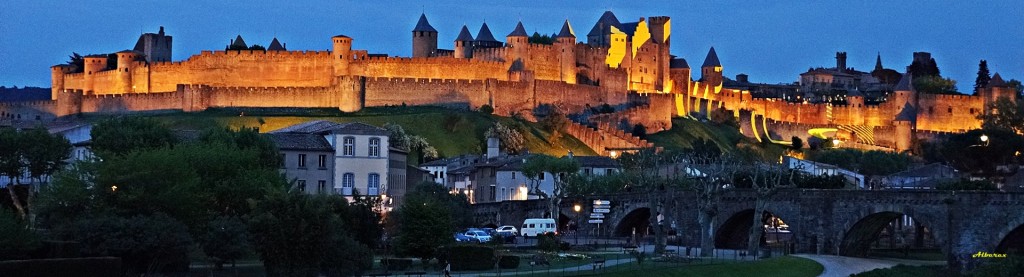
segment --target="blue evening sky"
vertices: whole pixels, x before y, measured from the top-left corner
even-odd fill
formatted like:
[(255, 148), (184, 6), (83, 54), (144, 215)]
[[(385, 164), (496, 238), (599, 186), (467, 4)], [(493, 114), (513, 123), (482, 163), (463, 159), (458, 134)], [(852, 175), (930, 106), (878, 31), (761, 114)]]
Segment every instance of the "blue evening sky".
[(958, 80), (960, 91), (971, 91), (980, 59), (987, 59), (991, 71), (1009, 78), (1024, 79), (1024, 0), (981, 1), (942, 0), (920, 1), (778, 1), (774, 0), (662, 1), (536, 1), (356, 1), (340, 0), (300, 1), (228, 0), (206, 1), (108, 0), (89, 1), (4, 0), (0, 7), (0, 86), (50, 86), (49, 66), (65, 62), (72, 51), (84, 54), (108, 53), (132, 48), (140, 33), (156, 31), (161, 24), (174, 39), (173, 58), (180, 61), (205, 49), (221, 50), (239, 33), (248, 42), (266, 46), (275, 35), (291, 50), (327, 50), (333, 35), (344, 34), (354, 38), (354, 48), (400, 56), (411, 55), (411, 31), (421, 11), (425, 11), (432, 25), (440, 31), (439, 47), (450, 49), (460, 27), (466, 23), (474, 34), (485, 20), (500, 41), (521, 18), (529, 32), (556, 33), (564, 19), (569, 19), (581, 41), (604, 10), (612, 10), (623, 23), (642, 17), (665, 15), (672, 17), (672, 53), (685, 58), (693, 67), (701, 64), (710, 46), (715, 46), (728, 76), (746, 72), (751, 81), (773, 83), (797, 81), (798, 75), (810, 67), (834, 66), (835, 51), (848, 51), (848, 65), (868, 71), (873, 67), (876, 53), (881, 53), (884, 66), (902, 71), (911, 61), (913, 51), (931, 51), (944, 76)]

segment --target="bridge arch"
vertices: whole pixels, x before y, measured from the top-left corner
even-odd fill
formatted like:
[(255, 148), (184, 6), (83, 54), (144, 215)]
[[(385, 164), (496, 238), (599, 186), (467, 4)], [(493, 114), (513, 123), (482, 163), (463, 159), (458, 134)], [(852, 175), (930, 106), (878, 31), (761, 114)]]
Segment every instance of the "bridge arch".
[(838, 247), (839, 255), (846, 256), (867, 257), (874, 248), (894, 250), (901, 249), (935, 249), (939, 251), (946, 251), (940, 246), (944, 243), (939, 240), (941, 236), (934, 227), (940, 227), (930, 223), (936, 221), (925, 215), (918, 215), (904, 212), (900, 209), (893, 209), (871, 213), (858, 217), (857, 221), (846, 228)]
[(632, 235), (634, 230), (635, 230), (637, 234), (645, 234), (651, 225), (650, 223), (651, 211), (648, 207), (641, 207), (632, 210), (621, 218), (616, 225), (613, 235), (620, 237), (627, 237)]
[(998, 234), (999, 243), (994, 250), (995, 253), (1024, 253), (1024, 215), (1023, 215), (1011, 220)]
[[(755, 214), (754, 209), (746, 209), (734, 213), (720, 224), (716, 230), (715, 239), (715, 247), (722, 249), (746, 249), (748, 245), (748, 240)], [(792, 240), (792, 230), (789, 229), (789, 224), (784, 221), (785, 219), (767, 210), (761, 214), (762, 222), (766, 225), (770, 225), (770, 228), (763, 233), (761, 239), (763, 243), (778, 243)]]

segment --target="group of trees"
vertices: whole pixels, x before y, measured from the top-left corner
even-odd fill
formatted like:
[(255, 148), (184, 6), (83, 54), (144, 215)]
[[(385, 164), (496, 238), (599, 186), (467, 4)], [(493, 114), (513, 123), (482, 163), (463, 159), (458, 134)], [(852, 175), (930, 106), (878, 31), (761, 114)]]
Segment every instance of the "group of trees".
[[(0, 129), (0, 176), (5, 177), (10, 181), (5, 186), (6, 193), (10, 196), (10, 204), (15, 210), (19, 218), (26, 219), (32, 204), (33, 188), (27, 187), (34, 183), (39, 184), (46, 183), (51, 175), (64, 166), (71, 153), (72, 144), (63, 136), (50, 134), (46, 129), (40, 127), (22, 131), (6, 128)], [(26, 174), (29, 180), (21, 180)]]
[[(96, 159), (77, 162), (54, 174), (53, 181), (40, 192), (37, 202), (27, 213), (37, 215), (36, 228), (51, 230), (44, 236), (21, 228), (41, 240), (75, 241), (82, 256), (120, 256), (131, 273), (150, 275), (155, 272), (187, 270), (190, 251), (198, 249), (219, 266), (250, 255), (259, 255), (269, 276), (349, 275), (372, 266), (369, 250), (377, 246), (381, 233), (379, 202), (361, 200), (350, 204), (340, 195), (306, 195), (291, 187), (279, 172), (280, 156), (273, 143), (254, 129), (211, 129), (196, 133), (175, 133), (152, 119), (135, 117), (106, 119), (94, 125), (92, 146)], [(0, 249), (32, 248), (33, 244), (9, 244), (0, 238)], [(0, 232), (13, 232), (8, 227), (12, 219), (0, 218)], [(28, 140), (20, 140), (23, 144), (1, 144), (27, 150)], [(0, 256), (26, 256), (22, 254), (7, 255), (0, 251)]]
[(901, 153), (894, 153), (876, 150), (867, 151), (845, 148), (836, 148), (834, 149), (826, 149), (808, 153), (808, 159), (814, 161), (838, 166), (839, 167), (849, 169), (868, 176), (881, 175), (887, 175), (906, 170), (913, 160), (910, 155)]
[(415, 164), (422, 163), (423, 161), (437, 159), (439, 154), (436, 148), (430, 145), (428, 141), (424, 137), (407, 133), (401, 125), (391, 123), (387, 123), (383, 127), (389, 131), (389, 146), (403, 150), (408, 152), (411, 157), (415, 158)]
[(501, 151), (512, 154), (517, 154), (526, 149), (525, 139), (519, 128), (515, 125), (511, 126), (507, 126), (499, 122), (495, 122), (494, 125), (487, 129), (484, 134), (485, 138), (493, 137), (498, 138)]
[(394, 241), (396, 254), (408, 257), (414, 257), (429, 260), (435, 256), (435, 252), (439, 247), (449, 244), (452, 240), (451, 234), (460, 229), (470, 227), (473, 221), (469, 199), (463, 194), (452, 194), (442, 185), (430, 182), (423, 182), (405, 194), (405, 199), (395, 214)]

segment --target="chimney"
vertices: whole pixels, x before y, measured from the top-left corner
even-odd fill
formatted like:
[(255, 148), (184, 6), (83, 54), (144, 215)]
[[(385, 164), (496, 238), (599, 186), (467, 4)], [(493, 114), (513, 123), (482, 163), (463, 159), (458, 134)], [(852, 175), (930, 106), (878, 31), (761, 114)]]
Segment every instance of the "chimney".
[(500, 143), (498, 138), (496, 137), (488, 137), (487, 140), (487, 148), (486, 157), (489, 159), (498, 157), (500, 154), (499, 145)]
[(847, 69), (846, 64), (847, 55), (846, 52), (837, 52), (836, 55), (837, 70), (841, 71), (845, 71)]
[(736, 75), (736, 81), (738, 82), (745, 83), (749, 83), (748, 79), (748, 75), (744, 74), (741, 73), (741, 74)]

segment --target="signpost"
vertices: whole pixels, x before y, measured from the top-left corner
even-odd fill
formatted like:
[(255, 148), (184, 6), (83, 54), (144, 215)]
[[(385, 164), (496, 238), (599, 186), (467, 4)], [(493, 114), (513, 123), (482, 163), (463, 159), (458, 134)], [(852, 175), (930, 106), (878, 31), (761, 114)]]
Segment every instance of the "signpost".
[(589, 219), (587, 223), (593, 224), (597, 224), (597, 231), (598, 229), (600, 232), (601, 224), (604, 223), (605, 214), (610, 213), (611, 205), (611, 201), (598, 199), (593, 201), (593, 209)]

